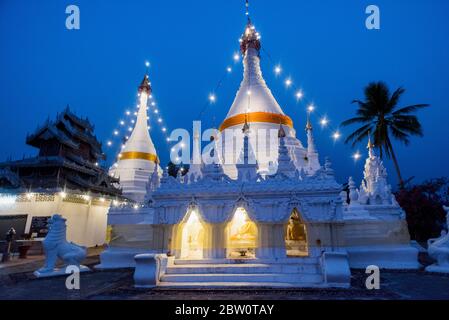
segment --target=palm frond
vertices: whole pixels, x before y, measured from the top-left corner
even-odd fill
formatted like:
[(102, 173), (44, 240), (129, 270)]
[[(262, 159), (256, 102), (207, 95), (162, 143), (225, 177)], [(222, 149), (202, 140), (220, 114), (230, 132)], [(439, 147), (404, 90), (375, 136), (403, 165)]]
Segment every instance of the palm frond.
[(341, 126), (347, 126), (356, 123), (365, 123), (371, 121), (371, 119), (368, 119), (364, 117), (355, 117), (350, 119), (349, 119), (341, 123)]
[(352, 133), (346, 138), (345, 142), (346, 144), (352, 142), (352, 146), (353, 146), (367, 136), (369, 131), (372, 129), (372, 124), (368, 124), (359, 128)]
[(406, 90), (401, 87), (400, 87), (393, 93), (389, 100), (388, 105), (390, 109), (389, 111), (391, 112), (397, 105), (399, 102), (401, 96), (405, 91)]
[(412, 105), (405, 107), (393, 112), (392, 114), (395, 115), (401, 115), (410, 113), (422, 108), (428, 107), (431, 105), (427, 104), (415, 104), (417, 105)]
[(410, 141), (409, 140), (409, 135), (401, 130), (394, 126), (391, 126), (390, 129), (391, 132), (394, 137), (398, 140), (406, 145), (409, 145)]

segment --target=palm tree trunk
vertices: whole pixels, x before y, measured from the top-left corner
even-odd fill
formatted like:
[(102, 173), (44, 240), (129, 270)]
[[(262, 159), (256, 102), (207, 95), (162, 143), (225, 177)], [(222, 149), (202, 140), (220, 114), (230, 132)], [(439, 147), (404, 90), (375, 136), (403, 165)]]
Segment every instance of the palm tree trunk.
[(388, 136), (387, 137), (386, 139), (387, 145), (391, 154), (392, 159), (398, 176), (399, 181), (399, 185), (400, 189), (404, 189), (404, 181), (402, 177), (399, 165), (394, 151), (390, 140)]

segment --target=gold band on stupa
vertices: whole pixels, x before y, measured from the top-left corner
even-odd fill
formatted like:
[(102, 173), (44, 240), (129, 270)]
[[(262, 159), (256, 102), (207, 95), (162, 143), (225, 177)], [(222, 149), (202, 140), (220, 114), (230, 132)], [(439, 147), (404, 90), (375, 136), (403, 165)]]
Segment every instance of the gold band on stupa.
[(288, 116), (280, 114), (264, 112), (254, 112), (250, 113), (244, 114), (239, 114), (231, 117), (225, 120), (221, 125), (219, 129), (221, 132), (227, 128), (237, 125), (245, 123), (245, 117), (248, 123), (255, 122), (269, 123), (280, 124), (288, 126), (293, 128), (293, 122)]
[(136, 159), (152, 161), (152, 162), (159, 163), (159, 159), (158, 159), (157, 155), (149, 153), (141, 152), (137, 152), (131, 151), (133, 152), (124, 152), (119, 155), (119, 159), (121, 160), (125, 160)]

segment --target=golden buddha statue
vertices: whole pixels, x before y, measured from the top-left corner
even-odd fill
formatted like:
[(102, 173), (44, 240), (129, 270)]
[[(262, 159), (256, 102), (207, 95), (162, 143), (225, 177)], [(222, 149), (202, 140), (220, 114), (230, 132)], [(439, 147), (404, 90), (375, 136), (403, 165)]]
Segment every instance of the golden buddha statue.
[(255, 240), (256, 238), (257, 232), (257, 228), (254, 222), (250, 221), (248, 217), (246, 216), (245, 215), (244, 222), (240, 227), (239, 227), (235, 233), (230, 236), (231, 241), (232, 240)]
[(304, 226), (301, 222), (299, 218), (296, 214), (293, 214), (290, 219), (287, 228), (287, 233), (286, 240), (295, 241), (303, 241), (306, 239)]

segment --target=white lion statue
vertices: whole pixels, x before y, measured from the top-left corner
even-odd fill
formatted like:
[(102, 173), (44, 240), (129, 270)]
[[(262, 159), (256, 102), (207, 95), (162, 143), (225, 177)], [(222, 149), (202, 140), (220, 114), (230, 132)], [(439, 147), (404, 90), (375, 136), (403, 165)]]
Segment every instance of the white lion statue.
[[(443, 230), (441, 234), (440, 238), (434, 239), (428, 239), (428, 254), (438, 262), (426, 268), (426, 271), (435, 272), (440, 272), (449, 273), (449, 233)], [(449, 229), (449, 207), (442, 206), (447, 214), (447, 226)]]
[(87, 252), (86, 248), (70, 242), (66, 241), (66, 219), (58, 214), (54, 214), (49, 220), (49, 231), (46, 237), (43, 241), (44, 252), (46, 257), (45, 266), (36, 271), (40, 274), (47, 273), (51, 273), (55, 271), (55, 265), (59, 257), (66, 265), (71, 265), (80, 266), (81, 262), (86, 258)]

